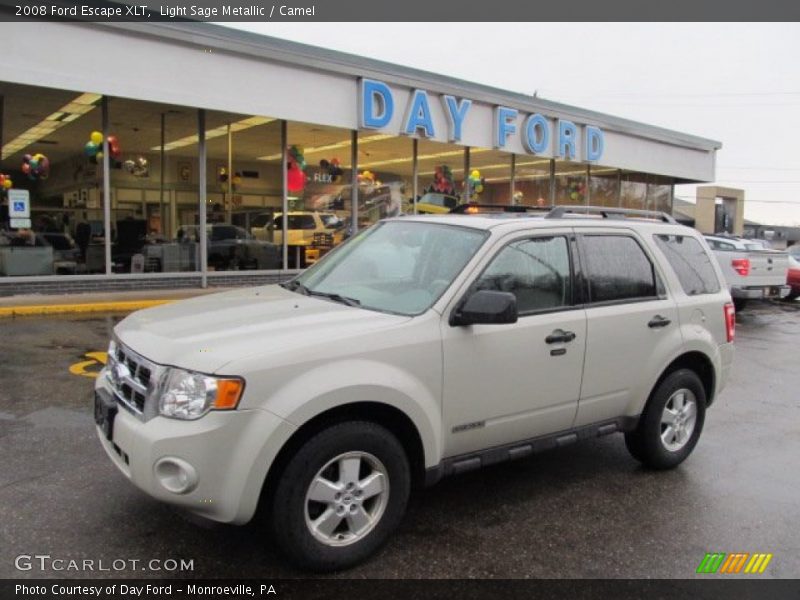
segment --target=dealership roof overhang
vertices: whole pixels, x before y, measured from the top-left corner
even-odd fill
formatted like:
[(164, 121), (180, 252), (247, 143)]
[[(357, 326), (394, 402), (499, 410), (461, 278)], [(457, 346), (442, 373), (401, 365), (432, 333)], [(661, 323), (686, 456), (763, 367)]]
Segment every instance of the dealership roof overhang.
[[(358, 113), (359, 78), (383, 81), (394, 90), (398, 106), (405, 106), (414, 89), (424, 89), (434, 96), (447, 94), (472, 100), (475, 126), (466, 128), (461, 145), (489, 147), (492, 139), (492, 113), (497, 106), (511, 107), (523, 114), (540, 113), (551, 119), (564, 119), (601, 128), (605, 136), (605, 152), (598, 165), (673, 177), (676, 183), (714, 181), (715, 156), (720, 142), (526, 95), (385, 62), (205, 23), (138, 24), (134, 23), (75, 23), (2, 23), (0, 29), (4, 43), (2, 79), (7, 81), (237, 113), (263, 116), (352, 129), (360, 128)], [(505, 150), (521, 154), (527, 152), (520, 139), (513, 139)], [(400, 133), (393, 122), (385, 132)]]

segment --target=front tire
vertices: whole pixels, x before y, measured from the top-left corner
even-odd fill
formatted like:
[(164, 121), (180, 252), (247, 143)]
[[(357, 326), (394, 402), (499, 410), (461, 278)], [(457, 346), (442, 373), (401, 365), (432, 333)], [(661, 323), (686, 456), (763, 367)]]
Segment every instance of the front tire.
[(656, 469), (667, 469), (674, 468), (685, 460), (693, 450), (701, 434), (704, 423), (706, 404), (706, 395), (702, 382), (695, 372), (689, 369), (679, 369), (669, 374), (656, 388), (650, 398), (636, 430), (625, 434), (626, 445), (633, 457), (648, 467)]
[(286, 556), (299, 567), (316, 571), (332, 571), (351, 567), (366, 559), (380, 548), (400, 522), (407, 506), (411, 483), (410, 467), (403, 447), (394, 435), (382, 426), (371, 422), (353, 421), (334, 425), (310, 438), (288, 462), (277, 484), (272, 505), (271, 526), (276, 541)]

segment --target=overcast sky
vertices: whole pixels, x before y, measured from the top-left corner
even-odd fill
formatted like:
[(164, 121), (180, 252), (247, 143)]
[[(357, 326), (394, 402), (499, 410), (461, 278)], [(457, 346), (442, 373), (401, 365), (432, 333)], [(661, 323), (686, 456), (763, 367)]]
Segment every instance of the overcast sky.
[[(746, 218), (766, 223), (800, 225), (800, 24), (530, 23), (351, 23), (263, 24), (249, 23), (235, 25), (255, 32), (411, 66), (509, 90), (539, 96), (721, 141), (724, 147), (718, 154), (716, 183), (746, 190)], [(694, 199), (694, 186), (676, 186), (676, 196)]]

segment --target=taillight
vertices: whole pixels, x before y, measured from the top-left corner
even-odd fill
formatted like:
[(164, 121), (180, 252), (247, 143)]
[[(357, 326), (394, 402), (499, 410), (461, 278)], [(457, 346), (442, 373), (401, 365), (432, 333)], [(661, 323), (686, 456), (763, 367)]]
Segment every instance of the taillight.
[(729, 303), (724, 306), (724, 315), (725, 319), (726, 329), (727, 342), (733, 342), (735, 333), (735, 309), (733, 304)]
[(733, 259), (731, 264), (733, 268), (739, 275), (744, 276), (748, 276), (750, 272), (750, 260), (746, 258), (742, 258), (738, 259)]

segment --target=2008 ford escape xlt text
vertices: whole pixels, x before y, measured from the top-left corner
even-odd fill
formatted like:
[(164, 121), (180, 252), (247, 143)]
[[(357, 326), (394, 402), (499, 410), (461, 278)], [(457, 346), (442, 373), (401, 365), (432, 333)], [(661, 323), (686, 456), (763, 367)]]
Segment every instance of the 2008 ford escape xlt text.
[(292, 562), (315, 571), (350, 567), (374, 553), (401, 521), (412, 488), (450, 475), (591, 437), (622, 431), (633, 458), (654, 469), (674, 468), (686, 459), (699, 440), (708, 408), (725, 385), (733, 356), (734, 308), (722, 274), (700, 234), (665, 215), (613, 209), (556, 207), (544, 215), (408, 216), (384, 221), (358, 234), (289, 283), (231, 291), (140, 311), (118, 323), (109, 350), (109, 359), (95, 386), (95, 417), (99, 437), (109, 457), (134, 484), (152, 496), (217, 521), (241, 524), (262, 513), (274, 542)]

